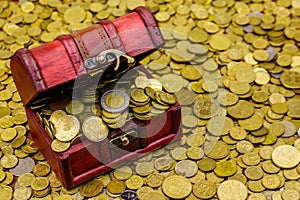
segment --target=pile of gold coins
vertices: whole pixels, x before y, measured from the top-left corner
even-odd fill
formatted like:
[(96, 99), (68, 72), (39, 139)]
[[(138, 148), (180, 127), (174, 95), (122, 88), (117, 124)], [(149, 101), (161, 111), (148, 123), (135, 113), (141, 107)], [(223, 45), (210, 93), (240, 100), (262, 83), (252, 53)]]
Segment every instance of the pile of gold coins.
[[(230, 199), (247, 200), (262, 199), (283, 200), (300, 199), (300, 130), (300, 53), (299, 49), (300, 35), (300, 4), (298, 0), (250, 0), (244, 1), (222, 0), (96, 0), (63, 0), (12, 1), (2, 0), (0, 4), (0, 185), (0, 199), (80, 199), (88, 198), (96, 200), (122, 199), (121, 194), (125, 191), (136, 194), (140, 200), (165, 199), (215, 199), (226, 200)], [(168, 144), (167, 146), (70, 190), (63, 188), (45, 159), (32, 140), (29, 132), (24, 108), (13, 81), (10, 70), (10, 58), (17, 49), (24, 47), (32, 48), (53, 40), (56, 36), (84, 28), (104, 19), (113, 19), (124, 15), (139, 5), (149, 7), (157, 20), (166, 40), (166, 46), (141, 61), (157, 81), (139, 76), (128, 94), (130, 98), (128, 108), (113, 116), (111, 111), (100, 108), (101, 101), (93, 88), (85, 90), (84, 98), (70, 99), (70, 93), (54, 94), (47, 108), (38, 107), (44, 102), (37, 102), (35, 106), (40, 112), (45, 129), (53, 139), (52, 148), (59, 152), (68, 149), (82, 134), (78, 134), (69, 141), (59, 141), (53, 132), (61, 117), (72, 124), (71, 130), (76, 132), (78, 123), (81, 124), (91, 116), (82, 113), (93, 113), (93, 117), (100, 117), (104, 125), (99, 127), (106, 130), (107, 124), (122, 124), (123, 114), (130, 118), (135, 117), (143, 120), (160, 113), (172, 103), (173, 96), (181, 105), (183, 130), (184, 134), (180, 141)], [(120, 107), (112, 101), (112, 107)], [(68, 140), (61, 135), (60, 140)], [(98, 139), (106, 135), (99, 135)], [(133, 111), (132, 117), (129, 111)]]
[(150, 120), (152, 115), (153, 116), (158, 116), (163, 113), (168, 109), (170, 105), (172, 105), (176, 103), (176, 101), (175, 97), (171, 94), (164, 92), (160, 90), (155, 91), (154, 89), (148, 86), (147, 86), (143, 89), (139, 88), (132, 91), (131, 94), (130, 106), (133, 112), (133, 116), (138, 119), (143, 120)]
[[(85, 139), (95, 142), (99, 142), (105, 139), (109, 134), (109, 130), (118, 129), (123, 127), (128, 122), (135, 119), (144, 120), (149, 120), (153, 117), (158, 116), (165, 112), (172, 105), (176, 103), (174, 95), (162, 91), (162, 85), (157, 79), (151, 78), (147, 78), (145, 73), (137, 69), (131, 70), (137, 73), (131, 72), (129, 77), (135, 80), (128, 80), (128, 77), (124, 79), (106, 82), (99, 80), (97, 87), (91, 87), (86, 91), (88, 82), (81, 88), (75, 87), (75, 93), (81, 93), (71, 97), (69, 90), (62, 91), (52, 97), (43, 98), (32, 103), (31, 107), (35, 112), (39, 120), (52, 140), (51, 147), (54, 152), (63, 152), (69, 149), (73, 145)], [(129, 93), (125, 92), (124, 83), (131, 89)]]

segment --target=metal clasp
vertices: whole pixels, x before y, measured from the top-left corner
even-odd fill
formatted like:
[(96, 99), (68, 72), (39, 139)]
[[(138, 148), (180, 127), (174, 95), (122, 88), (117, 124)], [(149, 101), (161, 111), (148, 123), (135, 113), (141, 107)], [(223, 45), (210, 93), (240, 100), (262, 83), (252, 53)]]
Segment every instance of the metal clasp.
[(120, 61), (121, 57), (123, 57), (127, 59), (127, 63), (129, 66), (133, 66), (135, 64), (135, 60), (133, 57), (129, 56), (123, 52), (115, 49), (109, 49), (100, 53), (96, 56), (88, 58), (84, 61), (84, 64), (87, 70), (91, 70), (98, 69), (100, 70), (107, 67), (107, 65), (108, 65), (116, 61), (116, 65), (114, 69), (116, 71), (118, 70), (120, 65)]
[(117, 146), (125, 146), (129, 145), (130, 141), (136, 138), (137, 138), (137, 131), (133, 130), (131, 131), (130, 131), (119, 136), (115, 137), (110, 140), (111, 143)]

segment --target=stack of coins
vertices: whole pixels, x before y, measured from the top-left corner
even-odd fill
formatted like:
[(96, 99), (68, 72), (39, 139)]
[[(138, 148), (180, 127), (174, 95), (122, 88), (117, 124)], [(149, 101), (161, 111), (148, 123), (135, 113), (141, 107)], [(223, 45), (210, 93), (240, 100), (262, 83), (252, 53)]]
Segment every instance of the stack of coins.
[(101, 98), (101, 105), (103, 109), (102, 116), (103, 121), (106, 122), (107, 126), (113, 129), (115, 129), (123, 127), (127, 121), (128, 113), (129, 97), (124, 91), (120, 90), (112, 89), (114, 90), (109, 90), (104, 93)]
[(150, 97), (147, 95), (145, 93), (143, 89), (137, 88), (132, 91), (130, 95), (130, 106), (133, 112), (133, 116), (138, 119), (143, 120), (149, 120), (150, 118), (150, 106), (149, 101), (150, 103)]
[(137, 88), (132, 91), (130, 95), (131, 96), (130, 103), (130, 107), (133, 113), (133, 117), (134, 117), (141, 120), (147, 120), (151, 119), (152, 116), (158, 116), (165, 112), (169, 107), (171, 105), (172, 105), (176, 103), (176, 98), (172, 94), (155, 89), (155, 87), (152, 88), (151, 86), (145, 86), (144, 89), (140, 88)]
[(35, 177), (31, 183), (30, 185), (32, 190), (32, 194), (33, 196), (38, 198), (42, 198), (48, 195), (51, 191), (50, 183), (48, 179), (49, 178), (43, 177)]

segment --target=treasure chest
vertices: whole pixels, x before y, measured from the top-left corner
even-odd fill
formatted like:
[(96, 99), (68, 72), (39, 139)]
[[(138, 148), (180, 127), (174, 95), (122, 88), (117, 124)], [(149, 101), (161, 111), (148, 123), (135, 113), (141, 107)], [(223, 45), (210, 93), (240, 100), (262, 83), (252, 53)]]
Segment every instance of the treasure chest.
[[(140, 7), (127, 15), (111, 21), (102, 21), (90, 27), (70, 34), (57, 37), (54, 41), (32, 49), (21, 49), (16, 52), (11, 61), (11, 69), (13, 77), (25, 107), (31, 134), (33, 139), (62, 183), (64, 187), (68, 189), (106, 172), (113, 168), (131, 161), (136, 158), (161, 147), (178, 138), (182, 134), (180, 106), (172, 94), (165, 92), (162, 87), (157, 89), (157, 82), (145, 68), (138, 61), (164, 44), (161, 33), (151, 13), (146, 8)], [(137, 79), (142, 79), (143, 84), (139, 85)], [(155, 82), (155, 87), (151, 87), (151, 81)], [(148, 84), (144, 84), (145, 79)]]

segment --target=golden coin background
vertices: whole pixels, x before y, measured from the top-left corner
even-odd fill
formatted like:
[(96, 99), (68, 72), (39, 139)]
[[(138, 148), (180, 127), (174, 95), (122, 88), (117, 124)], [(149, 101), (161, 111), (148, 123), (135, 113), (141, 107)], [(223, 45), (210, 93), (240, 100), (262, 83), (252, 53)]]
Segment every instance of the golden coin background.
[[(107, 185), (113, 184), (115, 179), (126, 182), (127, 188), (136, 191), (140, 199), (154, 199), (183, 198), (187, 199), (210, 198), (224, 200), (233, 198), (238, 199), (252, 199), (299, 199), (300, 193), (299, 135), (300, 121), (299, 107), (300, 81), (300, 57), (299, 44), (300, 4), (298, 0), (258, 1), (198, 0), (128, 0), (124, 1), (116, 0), (98, 1), (94, 0), (60, 1), (56, 0), (16, 1), (1, 0), (0, 5), (0, 174), (0, 194), (3, 199), (21, 198), (68, 199), (81, 199), (86, 196), (95, 199), (121, 199), (110, 192), (106, 193)], [(148, 120), (153, 115), (160, 115), (176, 98), (181, 103), (183, 119), (182, 123), (184, 134), (180, 141), (126, 164), (126, 169), (109, 172), (68, 191), (56, 182), (57, 178), (52, 169), (48, 169), (46, 160), (32, 139), (26, 117), (25, 110), (10, 71), (10, 59), (17, 49), (25, 47), (30, 49), (52, 41), (58, 36), (88, 27), (101, 20), (111, 20), (126, 14), (139, 5), (143, 5), (150, 9), (156, 19), (166, 41), (166, 45), (143, 60), (143, 64), (155, 76), (153, 80), (143, 78), (135, 82), (137, 88), (152, 87), (151, 95), (136, 96), (135, 106), (145, 106), (149, 98), (155, 103), (143, 110), (146, 114), (135, 114), (140, 120)], [(49, 99), (42, 99), (32, 104), (32, 109), (36, 109), (50, 138), (54, 139), (56, 134), (59, 139), (64, 140), (55, 130), (55, 125), (60, 118), (68, 113), (76, 114), (81, 125), (87, 117), (84, 113), (92, 111), (90, 102), (98, 101), (87, 90), (84, 98), (71, 104), (66, 94), (54, 94), (49, 105), (45, 107)], [(81, 137), (77, 133), (78, 125), (73, 136), (67, 137), (66, 141), (53, 140), (52, 149), (58, 153), (66, 151)], [(33, 158), (36, 162), (35, 170), (18, 175), (13, 174), (13, 169), (20, 168), (27, 169), (23, 161), (27, 157)], [(191, 162), (198, 164), (197, 173), (187, 174), (182, 164)], [(155, 91), (163, 89), (173, 96), (154, 96)], [(211, 122), (224, 117), (231, 119), (212, 127)], [(102, 115), (101, 109), (93, 109), (98, 118)], [(118, 107), (120, 102), (111, 102), (113, 107)], [(104, 112), (108, 116), (116, 120), (111, 113)], [(106, 127), (104, 132), (100, 139), (106, 137)], [(177, 188), (186, 189), (179, 194)], [(115, 122), (111, 127), (121, 122)], [(208, 187), (207, 192), (203, 187)]]

